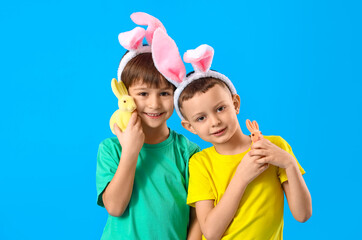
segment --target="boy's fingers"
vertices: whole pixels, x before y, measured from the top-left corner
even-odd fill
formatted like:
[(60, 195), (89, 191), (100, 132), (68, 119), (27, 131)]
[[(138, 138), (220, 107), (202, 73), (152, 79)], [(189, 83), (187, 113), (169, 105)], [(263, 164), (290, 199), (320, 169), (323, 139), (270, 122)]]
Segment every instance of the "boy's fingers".
[(258, 149), (253, 149), (255, 150), (251, 150), (250, 153), (251, 156), (267, 156), (268, 154), (266, 150)]
[(121, 130), (116, 123), (114, 123), (114, 132), (115, 132), (117, 136), (123, 132)]
[(137, 111), (134, 111), (132, 114), (130, 119), (128, 125), (135, 125), (136, 122), (138, 117)]
[(261, 157), (263, 158), (260, 158), (254, 161), (257, 163), (260, 164), (268, 164), (268, 161), (266, 157)]
[(262, 145), (261, 140), (258, 141), (252, 144), (251, 149), (257, 149), (262, 148)]
[(141, 120), (140, 116), (137, 115), (134, 126), (139, 127), (141, 127)]
[(253, 149), (254, 147), (254, 149), (261, 148), (266, 148), (266, 147), (269, 141), (270, 144), (270, 141), (264, 138), (262, 138), (262, 139), (253, 144), (251, 148)]

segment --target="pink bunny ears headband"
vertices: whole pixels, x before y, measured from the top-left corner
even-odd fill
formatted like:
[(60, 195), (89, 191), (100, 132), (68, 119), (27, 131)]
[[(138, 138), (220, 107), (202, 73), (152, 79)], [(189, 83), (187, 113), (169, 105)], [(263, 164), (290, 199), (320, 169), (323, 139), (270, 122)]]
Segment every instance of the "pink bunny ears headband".
[[(218, 79), (224, 82), (229, 88), (233, 94), (236, 94), (236, 89), (230, 80), (224, 75), (215, 71), (209, 70), (213, 59), (214, 52), (213, 48), (205, 44), (193, 50), (188, 50), (184, 55), (184, 61), (192, 64), (195, 72), (186, 78), (185, 66), (180, 56), (176, 43), (167, 35), (166, 30), (160, 21), (154, 17), (146, 13), (140, 12), (131, 14), (131, 18), (134, 23), (148, 26), (146, 30), (140, 27), (136, 27), (131, 31), (120, 33), (118, 37), (120, 44), (126, 49), (130, 51), (124, 55), (120, 62), (117, 73), (118, 81), (122, 81), (121, 75), (125, 67), (129, 61), (138, 55), (144, 53), (152, 53), (154, 63), (159, 72), (171, 83), (177, 87), (174, 96), (174, 103), (176, 111), (180, 118), (184, 119), (179, 109), (178, 102), (180, 95), (187, 85), (196, 80), (201, 78), (210, 77)], [(149, 46), (143, 46), (143, 40), (145, 36)]]
[(214, 51), (211, 46), (204, 44), (193, 50), (188, 50), (183, 57), (185, 62), (192, 64), (195, 72), (187, 77), (186, 76), (186, 71), (185, 66), (180, 56), (176, 43), (161, 29), (156, 29), (153, 36), (152, 55), (154, 63), (159, 72), (170, 82), (174, 84), (177, 88), (174, 94), (174, 105), (177, 113), (181, 119), (184, 119), (180, 111), (178, 104), (178, 100), (183, 90), (192, 82), (201, 78), (210, 77), (218, 79), (224, 82), (229, 88), (232, 94), (236, 94), (236, 89), (230, 80), (224, 75), (215, 71), (209, 70), (213, 59)]
[[(127, 32), (120, 33), (118, 37), (120, 44), (126, 49), (130, 51), (124, 55), (124, 56), (120, 62), (118, 69), (117, 75), (119, 83), (121, 80), (121, 75), (125, 67), (129, 61), (138, 55), (144, 53), (151, 53), (151, 48), (153, 40), (154, 31), (159, 28), (166, 32), (166, 30), (160, 21), (156, 18), (146, 13), (138, 12), (131, 14), (131, 18), (133, 22), (140, 25), (144, 25), (148, 26), (146, 30), (140, 27), (136, 27), (132, 30)], [(143, 46), (143, 40), (145, 36), (149, 46)]]

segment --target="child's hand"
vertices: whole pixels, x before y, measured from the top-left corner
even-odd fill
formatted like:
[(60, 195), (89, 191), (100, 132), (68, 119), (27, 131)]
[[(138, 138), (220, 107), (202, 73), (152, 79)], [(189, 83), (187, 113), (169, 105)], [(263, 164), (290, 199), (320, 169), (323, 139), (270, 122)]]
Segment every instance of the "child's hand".
[(249, 154), (254, 157), (259, 157), (261, 158), (257, 160), (258, 163), (263, 164), (271, 164), (278, 167), (283, 168), (285, 169), (294, 164), (296, 164), (296, 162), (293, 156), (284, 150), (280, 148), (266, 139), (262, 139), (252, 145), (251, 150)]
[(261, 163), (259, 163), (260, 159), (264, 157), (256, 156), (251, 156), (249, 151), (243, 158), (237, 168), (237, 171), (241, 171), (240, 176), (242, 176), (243, 180), (248, 184), (251, 182), (269, 167), (269, 164)]
[(141, 122), (141, 120), (137, 113), (137, 111), (134, 111), (131, 116), (130, 120), (127, 127), (124, 132), (122, 132), (115, 122), (114, 127), (114, 129), (117, 137), (122, 147), (122, 153), (126, 152), (128, 154), (134, 154), (138, 155), (144, 143), (145, 137), (142, 127)]

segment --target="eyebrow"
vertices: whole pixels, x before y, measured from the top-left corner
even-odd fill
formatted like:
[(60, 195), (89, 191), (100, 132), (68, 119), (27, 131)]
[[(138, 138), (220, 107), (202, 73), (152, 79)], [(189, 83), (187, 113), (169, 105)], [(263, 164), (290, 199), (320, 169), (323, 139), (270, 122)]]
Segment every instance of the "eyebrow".
[(195, 120), (195, 117), (196, 119), (199, 115), (203, 115), (205, 113), (203, 112), (199, 112), (191, 116), (191, 119)]
[[(143, 90), (148, 90), (151, 88), (145, 87), (141, 87), (137, 88), (132, 89), (136, 91)], [(164, 87), (166, 88), (155, 88), (160, 90), (162, 91), (167, 90), (172, 90), (172, 88), (168, 87)]]
[(132, 89), (137, 91), (140, 90), (147, 90), (147, 88), (136, 88)]
[(215, 103), (214, 107), (224, 104), (224, 100), (219, 101), (216, 105)]

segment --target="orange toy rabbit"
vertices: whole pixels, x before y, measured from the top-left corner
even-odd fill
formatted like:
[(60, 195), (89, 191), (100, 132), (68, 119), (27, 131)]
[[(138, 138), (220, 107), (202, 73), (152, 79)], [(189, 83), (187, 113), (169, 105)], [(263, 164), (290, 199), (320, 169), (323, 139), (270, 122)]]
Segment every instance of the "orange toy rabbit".
[(256, 121), (255, 120), (252, 122), (248, 119), (247, 118), (246, 123), (247, 128), (251, 133), (251, 139), (253, 143), (254, 143), (262, 139), (263, 137), (261, 131), (259, 131), (259, 127)]

